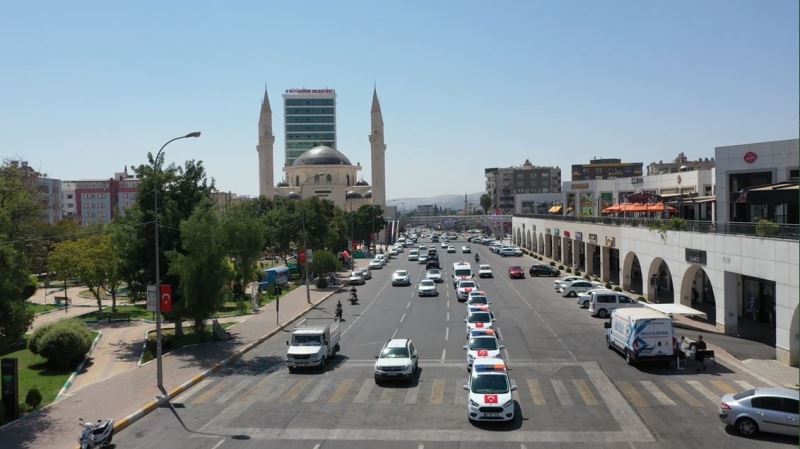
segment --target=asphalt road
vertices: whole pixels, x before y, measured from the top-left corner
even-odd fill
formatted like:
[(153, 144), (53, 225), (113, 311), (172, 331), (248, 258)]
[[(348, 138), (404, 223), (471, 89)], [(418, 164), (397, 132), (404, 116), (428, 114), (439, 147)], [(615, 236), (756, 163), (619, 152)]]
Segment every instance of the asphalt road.
[[(572, 299), (555, 294), (552, 278), (507, 279), (507, 267), (519, 264), (528, 269), (532, 258), (501, 258), (480, 245), (470, 245), (495, 271), (495, 278), (479, 280), (481, 288), (490, 296), (512, 381), (520, 388), (515, 394), (517, 417), (512, 423), (471, 424), (467, 419), (465, 383), (467, 376), (465, 360), (464, 304), (457, 302), (450, 278), (453, 261), (466, 260), (474, 264), (474, 254), (462, 255), (460, 240), (453, 255), (436, 245), (447, 278), (439, 285), (439, 297), (417, 298), (414, 287), (391, 287), (391, 272), (401, 268), (409, 269), (415, 285), (425, 273), (421, 265), (407, 261), (407, 249), (359, 289), (360, 305), (351, 306), (343, 292), (308, 314), (315, 317), (331, 316), (337, 298), (345, 305), (341, 353), (325, 372), (289, 372), (282, 364), (288, 332), (277, 335), (228, 368), (176, 398), (174, 406), (156, 410), (115, 437), (118, 448), (151, 448), (156, 447), (204, 449), (237, 448), (474, 448), (490, 445), (497, 448), (558, 447), (659, 448), (744, 448), (797, 446), (797, 439), (770, 435), (748, 440), (731, 433), (716, 418), (720, 395), (759, 384), (757, 380), (717, 364), (700, 373), (659, 366), (629, 367), (619, 354), (607, 349), (603, 335), (603, 320), (593, 318)], [(410, 383), (375, 385), (372, 374), (373, 359), (381, 347), (392, 336), (412, 338), (421, 356), (418, 376)]]

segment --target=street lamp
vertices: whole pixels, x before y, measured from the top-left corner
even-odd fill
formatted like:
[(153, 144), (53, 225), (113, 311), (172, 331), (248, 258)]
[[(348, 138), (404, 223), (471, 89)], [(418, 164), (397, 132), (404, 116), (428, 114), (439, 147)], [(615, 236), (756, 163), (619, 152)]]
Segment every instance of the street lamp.
[(163, 144), (153, 160), (154, 177), (155, 181), (154, 190), (154, 213), (155, 235), (155, 278), (156, 300), (156, 330), (157, 338), (156, 347), (157, 369), (157, 385), (164, 393), (163, 378), (162, 355), (161, 305), (160, 296), (160, 279), (159, 236), (158, 211), (158, 183), (159, 159), (165, 147), (173, 141), (186, 138), (195, 138), (201, 135), (201, 131), (196, 131), (187, 134), (187, 135), (174, 138)]
[[(306, 268), (305, 272), (306, 282), (306, 289), (307, 303), (311, 304), (310, 297), (310, 286), (309, 265), (310, 263), (308, 259), (306, 226), (305, 223), (306, 219), (305, 214), (305, 208), (303, 208), (302, 224), (303, 240), (303, 249), (306, 259)], [(309, 176), (301, 183), (300, 190), (300, 198), (302, 201), (303, 197), (302, 192), (305, 185), (310, 179), (314, 178), (319, 177), (325, 174), (324, 172), (320, 172)]]

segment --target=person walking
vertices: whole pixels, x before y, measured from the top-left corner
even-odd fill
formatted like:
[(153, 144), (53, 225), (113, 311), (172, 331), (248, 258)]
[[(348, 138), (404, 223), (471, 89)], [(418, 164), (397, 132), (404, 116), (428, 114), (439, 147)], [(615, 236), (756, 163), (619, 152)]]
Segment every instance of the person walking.
[(686, 360), (685, 345), (685, 337), (681, 336), (679, 341), (676, 343), (675, 352), (677, 356), (677, 369), (682, 370), (686, 370)]
[(700, 363), (701, 366), (697, 368), (696, 372), (700, 372), (701, 370), (704, 372), (706, 371), (706, 367), (704, 363), (705, 352), (707, 347), (703, 339), (702, 335), (699, 335), (697, 341), (693, 343), (695, 350), (695, 360)]

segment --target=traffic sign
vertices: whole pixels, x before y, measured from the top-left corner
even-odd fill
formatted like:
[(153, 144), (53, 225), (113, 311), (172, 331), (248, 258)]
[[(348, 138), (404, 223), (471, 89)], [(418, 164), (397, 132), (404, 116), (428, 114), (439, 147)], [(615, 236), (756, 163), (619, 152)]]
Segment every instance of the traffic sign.
[(147, 288), (146, 299), (147, 297), (147, 311), (156, 312), (157, 310), (157, 299), (158, 301), (157, 293), (155, 285), (148, 285)]

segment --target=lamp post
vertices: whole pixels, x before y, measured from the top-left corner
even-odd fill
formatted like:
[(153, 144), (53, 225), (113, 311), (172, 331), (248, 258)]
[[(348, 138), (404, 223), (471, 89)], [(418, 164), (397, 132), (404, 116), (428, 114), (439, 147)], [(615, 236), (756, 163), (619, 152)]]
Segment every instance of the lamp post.
[(160, 166), (158, 162), (163, 151), (167, 145), (176, 140), (187, 138), (195, 138), (200, 136), (202, 132), (196, 131), (183, 136), (177, 137), (170, 140), (163, 144), (153, 161), (154, 176), (155, 180), (154, 191), (154, 201), (155, 255), (155, 278), (156, 302), (156, 332), (157, 336), (156, 347), (157, 371), (157, 387), (164, 392), (163, 381), (162, 350), (161, 312), (160, 289), (160, 269), (159, 246), (158, 202), (158, 174)]
[[(303, 209), (302, 223), (303, 241), (303, 249), (306, 260), (305, 279), (306, 277), (306, 289), (307, 303), (311, 304), (310, 297), (310, 285), (309, 266), (310, 262), (308, 259), (307, 242), (305, 209)], [(307, 182), (313, 178), (324, 175), (324, 172), (320, 172), (313, 175), (308, 176), (301, 184), (300, 189), (300, 198), (302, 201), (303, 197), (302, 193), (304, 187)]]

